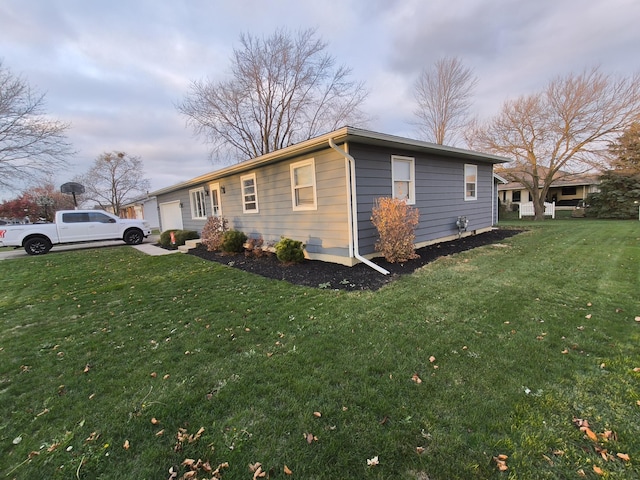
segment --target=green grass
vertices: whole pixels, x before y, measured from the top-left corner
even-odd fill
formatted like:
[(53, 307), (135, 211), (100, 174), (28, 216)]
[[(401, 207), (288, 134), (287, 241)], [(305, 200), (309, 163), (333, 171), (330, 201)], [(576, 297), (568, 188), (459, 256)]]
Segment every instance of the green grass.
[[(171, 466), (184, 475), (186, 458), (208, 460), (213, 468), (227, 461), (221, 479), (251, 479), (248, 465), (260, 462), (271, 478), (336, 479), (577, 478), (596, 478), (594, 464), (612, 479), (640, 478), (640, 376), (639, 368), (640, 311), (640, 222), (558, 220), (551, 222), (509, 222), (531, 229), (500, 244), (441, 259), (377, 292), (350, 293), (304, 288), (266, 279), (186, 255), (148, 257), (126, 246), (3, 260), (0, 284), (0, 477), (4, 478), (168, 479)], [(607, 440), (592, 441), (572, 423), (574, 418), (587, 419), (594, 433), (613, 432)], [(508, 455), (506, 472), (499, 472), (493, 456)], [(193, 436), (203, 426), (201, 436), (177, 441), (180, 427)], [(630, 462), (617, 458), (617, 453), (629, 454)], [(284, 465), (294, 472), (292, 478), (284, 474)], [(366, 465), (377, 455), (379, 465)]]

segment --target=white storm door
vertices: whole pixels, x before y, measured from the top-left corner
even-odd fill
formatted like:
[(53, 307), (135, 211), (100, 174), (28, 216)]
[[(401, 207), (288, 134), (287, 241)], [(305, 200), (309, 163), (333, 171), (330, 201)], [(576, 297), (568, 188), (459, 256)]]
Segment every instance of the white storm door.
[(209, 185), (210, 190), (211, 208), (212, 216), (218, 217), (222, 216), (222, 209), (220, 191), (220, 187), (218, 183)]

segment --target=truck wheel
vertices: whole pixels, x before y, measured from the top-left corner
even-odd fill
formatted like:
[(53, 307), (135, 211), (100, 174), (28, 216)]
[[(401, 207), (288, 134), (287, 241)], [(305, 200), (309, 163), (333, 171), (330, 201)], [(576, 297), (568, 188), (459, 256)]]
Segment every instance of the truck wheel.
[(125, 242), (129, 245), (136, 245), (141, 244), (144, 238), (143, 232), (138, 229), (131, 229), (126, 231), (123, 238)]
[(25, 241), (24, 248), (27, 254), (32, 255), (39, 255), (46, 254), (51, 249), (52, 245), (48, 239), (44, 237), (34, 237)]

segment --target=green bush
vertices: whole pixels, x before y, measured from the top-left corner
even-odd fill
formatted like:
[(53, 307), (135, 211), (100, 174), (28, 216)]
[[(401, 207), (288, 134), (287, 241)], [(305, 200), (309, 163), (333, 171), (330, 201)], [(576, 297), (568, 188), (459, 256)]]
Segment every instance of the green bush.
[(242, 232), (234, 230), (229, 230), (223, 233), (221, 247), (220, 245), (221, 250), (227, 253), (241, 253), (244, 249), (244, 244), (247, 240), (247, 236)]
[(275, 246), (277, 259), (282, 262), (289, 263), (301, 263), (304, 259), (304, 246), (302, 242), (286, 238), (282, 238)]
[[(185, 244), (187, 240), (197, 239), (200, 237), (196, 231), (186, 230), (181, 230), (173, 229), (162, 232), (160, 236), (160, 245), (165, 248), (177, 247)], [(171, 233), (173, 232), (175, 236), (175, 244), (171, 244)]]

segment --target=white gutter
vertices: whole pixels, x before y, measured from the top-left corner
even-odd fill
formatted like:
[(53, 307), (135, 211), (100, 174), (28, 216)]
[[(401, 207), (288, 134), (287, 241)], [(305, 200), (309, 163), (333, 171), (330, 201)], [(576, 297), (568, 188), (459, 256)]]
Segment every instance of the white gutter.
[(349, 238), (349, 253), (350, 257), (354, 257), (368, 266), (385, 275), (391, 273), (382, 267), (361, 256), (359, 252), (357, 216), (357, 203), (355, 179), (355, 159), (345, 151), (336, 146), (332, 138), (328, 138), (329, 146), (338, 152), (345, 158), (347, 170), (347, 176), (346, 180), (349, 193), (349, 201), (350, 205), (349, 214), (349, 223), (350, 227)]

